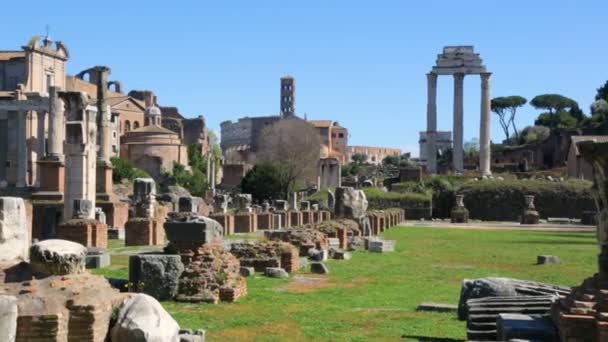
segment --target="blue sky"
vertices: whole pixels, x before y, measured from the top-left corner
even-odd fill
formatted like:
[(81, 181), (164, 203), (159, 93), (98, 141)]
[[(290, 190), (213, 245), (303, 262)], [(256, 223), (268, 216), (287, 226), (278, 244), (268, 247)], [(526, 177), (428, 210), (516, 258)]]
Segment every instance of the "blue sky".
[[(435, 62), (436, 56), (447, 45), (474, 45), (492, 74), (492, 96), (520, 95), (529, 99), (541, 93), (560, 93), (575, 99), (586, 112), (598, 87), (608, 79), (608, 1), (519, 1), (335, 1), (327, 0), (287, 1), (90, 1), (30, 1), (3, 2), (3, 17), (0, 23), (0, 50), (18, 49), (34, 34), (44, 34), (47, 23), (54, 39), (64, 41), (72, 53), (68, 68), (70, 75), (93, 65), (106, 65), (112, 68), (112, 78), (122, 81), (126, 89), (150, 89), (156, 92), (162, 105), (175, 105), (187, 116), (204, 115), (211, 128), (219, 132), (219, 122), (246, 116), (277, 114), (279, 110), (279, 78), (286, 74), (295, 76), (297, 84), (296, 111), (313, 119), (333, 119), (350, 129), (350, 144), (396, 147), (417, 153), (418, 133), (426, 127), (426, 74)], [(478, 76), (467, 76), (465, 80), (465, 140), (479, 136), (480, 81)], [(452, 123), (452, 78), (444, 76), (438, 80), (438, 128), (450, 130)], [(517, 123), (520, 128), (532, 123), (538, 112), (527, 106), (518, 113)], [(492, 139), (500, 142), (504, 137), (494, 114)]]

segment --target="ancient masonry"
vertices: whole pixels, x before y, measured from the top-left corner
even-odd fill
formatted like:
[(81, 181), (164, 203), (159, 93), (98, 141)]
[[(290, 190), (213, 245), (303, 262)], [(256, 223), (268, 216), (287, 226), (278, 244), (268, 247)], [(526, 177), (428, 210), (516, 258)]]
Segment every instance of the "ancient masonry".
[(490, 137), (491, 119), (490, 102), (491, 98), (490, 89), (490, 79), (491, 73), (487, 71), (478, 54), (474, 53), (474, 46), (448, 46), (443, 49), (443, 53), (438, 56), (436, 64), (427, 75), (427, 89), (428, 93), (427, 110), (427, 129), (426, 133), (427, 147), (427, 169), (429, 173), (437, 173), (437, 167), (435, 139), (437, 132), (437, 108), (436, 104), (437, 84), (437, 76), (442, 75), (453, 75), (454, 79), (453, 160), (454, 172), (464, 172), (463, 129), (463, 83), (465, 75), (479, 74), (481, 78), (480, 162), (479, 168), (482, 176), (491, 175), (490, 166)]

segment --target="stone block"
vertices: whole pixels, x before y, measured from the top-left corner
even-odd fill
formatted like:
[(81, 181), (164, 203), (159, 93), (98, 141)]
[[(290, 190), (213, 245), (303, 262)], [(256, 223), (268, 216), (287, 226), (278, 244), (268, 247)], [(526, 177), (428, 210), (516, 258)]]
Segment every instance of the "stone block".
[(202, 216), (191, 216), (185, 221), (176, 220), (170, 219), (165, 222), (164, 229), (168, 240), (174, 242), (180, 241), (195, 242), (199, 242), (203, 244), (222, 240), (223, 230), (222, 226), (216, 221), (210, 218)]
[(561, 262), (561, 260), (559, 256), (553, 255), (541, 255), (537, 256), (537, 264), (541, 265), (548, 264), (560, 264)]
[(371, 252), (383, 253), (384, 252), (393, 252), (395, 248), (396, 241), (394, 240), (369, 240), (368, 250)]
[(306, 269), (309, 267), (309, 259), (306, 257), (300, 257), (299, 260), (299, 270)]
[(0, 197), (0, 262), (15, 264), (28, 259), (28, 252), (30, 240), (27, 221), (25, 204), (22, 198), (12, 197)]
[(334, 248), (339, 249), (341, 244), (339, 238), (328, 238), (329, 246), (329, 248)]
[(337, 260), (348, 260), (352, 259), (352, 254), (349, 252), (345, 251), (341, 249), (336, 249), (338, 250), (333, 250), (333, 252), (332, 257)]
[(515, 339), (525, 340), (548, 341), (557, 341), (557, 331), (550, 318), (548, 317), (531, 316), (522, 314), (507, 314), (503, 313), (498, 315), (497, 322), (497, 341), (507, 341)]
[(289, 274), (282, 268), (276, 267), (269, 267), (265, 269), (265, 275), (272, 278), (288, 278)]
[(538, 212), (535, 210), (525, 210), (522, 216), (521, 220), (521, 224), (527, 224), (531, 225), (535, 224), (539, 224), (540, 217)]
[(451, 223), (468, 223), (469, 217), (469, 212), (466, 208), (462, 207), (464, 208), (454, 208), (451, 212)]
[(87, 269), (92, 269), (106, 267), (111, 264), (111, 259), (110, 255), (107, 251), (99, 249), (88, 249), (87, 254), (85, 260), (85, 265)]
[(155, 298), (160, 301), (170, 300), (176, 296), (178, 291), (179, 278), (184, 270), (184, 266), (179, 255), (161, 254), (137, 254), (129, 257), (129, 281), (132, 287), (131, 291), (138, 292), (142, 292)]
[(87, 219), (72, 219), (60, 224), (57, 228), (57, 239), (73, 241), (83, 245), (86, 247), (90, 247), (107, 248), (107, 225), (101, 223), (95, 220)]
[(245, 267), (241, 266), (240, 270), (240, 274), (245, 277), (249, 277), (254, 275), (255, 273), (255, 268), (253, 267)]
[(13, 296), (4, 295), (0, 295), (0, 341), (13, 342), (15, 341), (17, 328), (17, 321), (18, 313), (17, 298)]
[(310, 264), (310, 269), (311, 273), (320, 274), (329, 274), (329, 270), (325, 264), (321, 262), (313, 262), (311, 263)]
[(310, 259), (318, 262), (323, 261), (324, 261), (327, 259), (326, 255), (326, 251), (317, 249), (316, 248), (312, 248), (308, 250), (308, 254)]
[(33, 272), (43, 275), (62, 275), (83, 273), (85, 269), (85, 261), (87, 250), (85, 246), (71, 241), (54, 239), (37, 242), (30, 249), (30, 262)]

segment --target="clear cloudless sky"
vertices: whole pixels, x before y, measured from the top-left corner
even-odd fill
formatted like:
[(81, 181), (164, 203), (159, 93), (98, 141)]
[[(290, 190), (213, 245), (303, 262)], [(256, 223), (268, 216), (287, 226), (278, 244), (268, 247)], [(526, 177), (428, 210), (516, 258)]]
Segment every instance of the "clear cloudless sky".
[[(47, 24), (53, 39), (65, 42), (71, 53), (67, 72), (74, 74), (93, 65), (106, 65), (112, 68), (112, 79), (121, 80), (125, 89), (151, 89), (158, 95), (160, 104), (176, 106), (188, 117), (204, 115), (210, 127), (217, 132), (220, 122), (246, 116), (270, 115), (279, 113), (279, 77), (288, 74), (296, 78), (296, 112), (311, 119), (333, 119), (350, 130), (350, 144), (399, 147), (416, 155), (418, 151), (418, 132), (426, 128), (426, 75), (444, 45), (473, 45), (492, 74), (492, 96), (520, 95), (529, 99), (541, 93), (559, 93), (575, 99), (587, 114), (596, 91), (608, 78), (608, 1), (522, 0), (500, 1), (381, 1), (327, 0), (157, 1), (115, 0), (95, 1), (3, 1), (0, 25), (0, 50), (17, 50), (33, 35), (45, 34)], [(480, 76), (465, 77), (465, 140), (479, 136)], [(438, 84), (438, 129), (452, 130), (453, 79), (443, 75)], [(532, 123), (538, 112), (528, 105), (518, 113), (517, 123), (520, 129)], [(505, 137), (493, 114), (492, 139), (499, 142)]]

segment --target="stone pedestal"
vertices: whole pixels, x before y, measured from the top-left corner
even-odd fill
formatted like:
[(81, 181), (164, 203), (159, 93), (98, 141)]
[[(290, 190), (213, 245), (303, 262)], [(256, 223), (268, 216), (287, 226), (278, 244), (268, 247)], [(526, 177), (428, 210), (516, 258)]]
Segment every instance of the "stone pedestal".
[(245, 213), (243, 214), (238, 214), (234, 215), (234, 233), (251, 233), (257, 231), (257, 215), (252, 213)]
[(98, 201), (112, 201), (114, 200), (113, 196), (112, 167), (109, 163), (101, 161), (97, 161), (96, 174), (96, 196)]
[(302, 222), (302, 226), (303, 225), (314, 223), (313, 214), (313, 212), (309, 210), (304, 210), (306, 211), (301, 211)]
[(291, 211), (287, 214), (290, 216), (290, 226), (293, 227), (301, 226), (303, 223), (302, 213), (298, 211)]
[(268, 230), (275, 229), (273, 217), (274, 215), (270, 213), (259, 213), (261, 214), (257, 214), (257, 229), (262, 230)]
[(462, 195), (456, 195), (456, 206), (452, 209), (451, 214), (451, 223), (468, 223), (469, 216), (469, 212), (464, 205), (464, 196)]
[(64, 186), (65, 178), (65, 164), (58, 160), (45, 159), (37, 161), (40, 172), (40, 186), (37, 192), (32, 194), (32, 200), (58, 201), (63, 201)]
[(57, 239), (67, 240), (79, 243), (86, 247), (90, 247), (107, 248), (107, 225), (100, 223), (95, 220), (87, 219), (71, 219), (59, 225), (56, 232)]
[(538, 211), (536, 211), (534, 204), (534, 196), (528, 195), (529, 196), (525, 196), (526, 204), (526, 208), (523, 213), (522, 215), (521, 224), (539, 224), (540, 215), (539, 215)]
[(128, 220), (125, 226), (125, 245), (128, 246), (164, 245), (165, 241), (165, 236), (163, 227), (156, 220), (149, 218), (135, 218)]
[(228, 235), (232, 235), (235, 233), (234, 220), (234, 216), (226, 214), (217, 214), (213, 215), (208, 216), (214, 220), (218, 222), (223, 228), (223, 234), (224, 236)]

